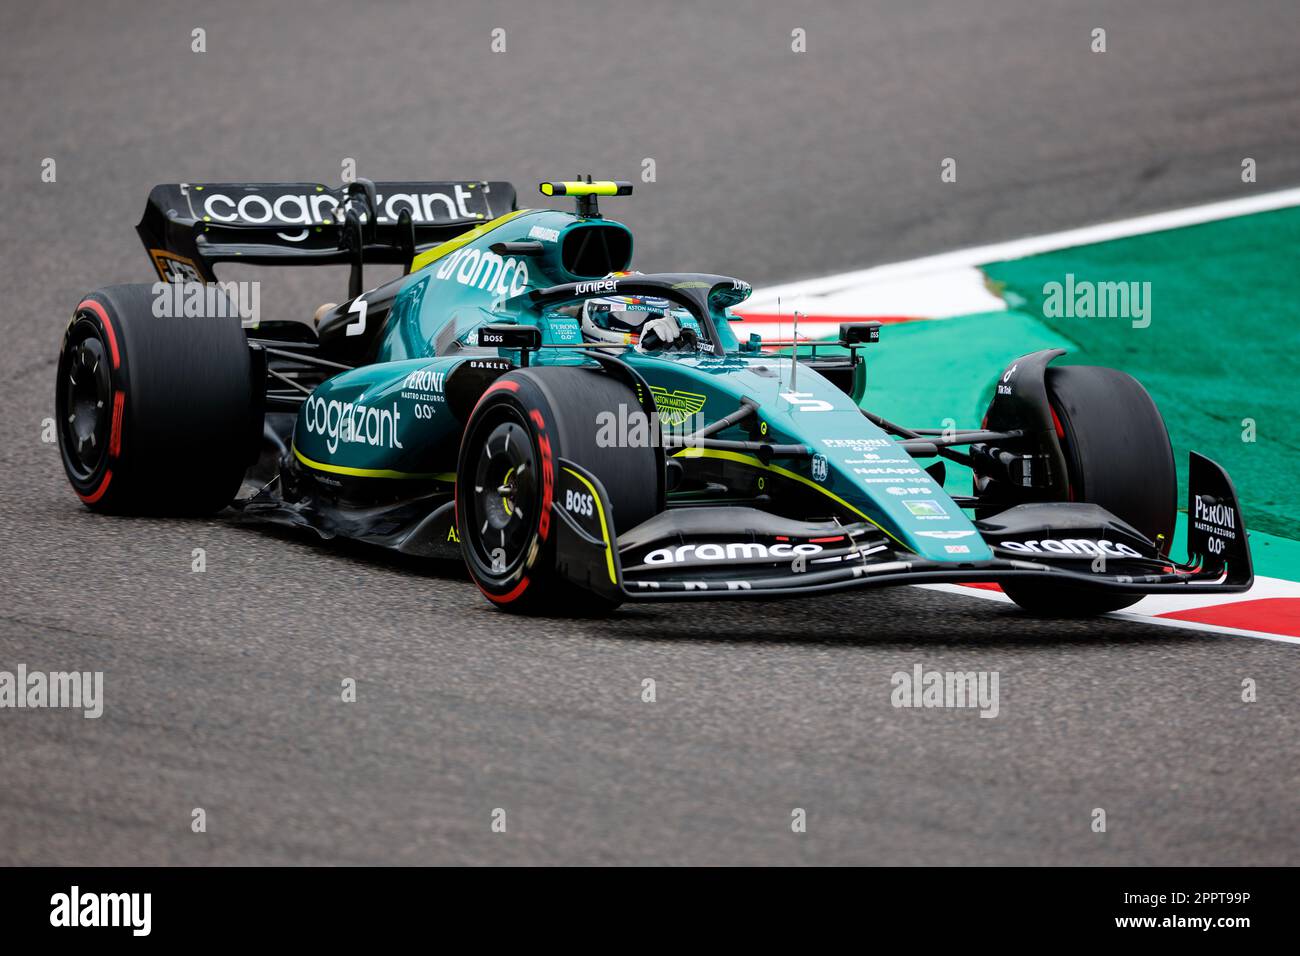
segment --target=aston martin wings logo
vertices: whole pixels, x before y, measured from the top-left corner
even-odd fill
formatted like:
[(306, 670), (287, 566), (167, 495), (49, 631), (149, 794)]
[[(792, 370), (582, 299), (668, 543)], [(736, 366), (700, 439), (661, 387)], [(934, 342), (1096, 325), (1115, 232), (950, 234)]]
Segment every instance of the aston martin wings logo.
[(706, 402), (706, 395), (680, 390), (669, 391), (662, 387), (651, 385), (650, 389), (653, 395), (661, 422), (671, 427), (678, 427), (702, 410)]

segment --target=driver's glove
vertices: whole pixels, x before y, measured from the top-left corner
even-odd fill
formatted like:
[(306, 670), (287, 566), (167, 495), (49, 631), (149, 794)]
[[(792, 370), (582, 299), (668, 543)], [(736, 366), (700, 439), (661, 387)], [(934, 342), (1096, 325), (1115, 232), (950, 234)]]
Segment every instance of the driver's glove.
[(663, 315), (646, 321), (640, 331), (639, 339), (636, 346), (637, 350), (643, 352), (673, 347), (682, 336), (682, 328), (673, 316)]

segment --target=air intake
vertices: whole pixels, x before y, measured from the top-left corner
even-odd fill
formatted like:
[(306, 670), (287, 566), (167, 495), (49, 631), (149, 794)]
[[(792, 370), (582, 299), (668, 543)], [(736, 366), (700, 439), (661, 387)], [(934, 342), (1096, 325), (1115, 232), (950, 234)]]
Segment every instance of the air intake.
[(561, 250), (561, 264), (564, 270), (577, 279), (601, 278), (611, 272), (625, 270), (631, 261), (632, 247), (632, 235), (626, 228), (618, 224), (605, 222), (591, 222), (573, 226), (564, 233)]

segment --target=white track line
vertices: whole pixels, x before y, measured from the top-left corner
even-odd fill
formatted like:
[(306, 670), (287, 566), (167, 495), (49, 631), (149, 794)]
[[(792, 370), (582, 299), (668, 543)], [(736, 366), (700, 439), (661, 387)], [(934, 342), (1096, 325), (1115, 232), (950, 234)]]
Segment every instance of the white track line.
[[(1231, 636), (1244, 637), (1300, 645), (1300, 638), (1185, 620), (1157, 617), (1129, 611), (1119, 611), (1102, 616), (1106, 618), (1114, 618), (1171, 627), (1225, 634)], [(1014, 604), (1003, 592), (952, 584), (924, 584), (914, 586), (977, 599), (988, 600), (1009, 604)], [(1251, 595), (1248, 591), (1242, 598), (1251, 600)]]
[[(938, 269), (919, 275), (874, 274), (857, 283), (820, 292), (808, 287), (825, 279), (759, 290), (737, 310), (742, 313), (777, 313), (779, 305), (788, 332), (793, 308), (815, 315), (852, 317), (903, 316), (934, 318), (1002, 310), (1006, 307), (1003, 300), (988, 290), (983, 273), (973, 266)], [(825, 334), (838, 334), (838, 324), (832, 324)], [(801, 330), (816, 324), (801, 322)], [(821, 329), (808, 335), (816, 338)]]
[(1231, 636), (1251, 638), (1291, 644), (1300, 646), (1300, 638), (1263, 632), (1240, 629), (1198, 622), (1158, 617), (1153, 617), (1122, 611), (1105, 616), (1164, 626), (1225, 634)]
[(1273, 598), (1300, 598), (1300, 583), (1278, 578), (1257, 575), (1251, 589), (1243, 593), (1225, 594), (1212, 597), (1207, 595), (1192, 598), (1163, 594), (1150, 596), (1133, 606), (1131, 613), (1152, 616), (1167, 613)]
[[(864, 294), (863, 286), (880, 287), (883, 294), (891, 283), (905, 289), (908, 282), (938, 283), (942, 288), (928, 294), (942, 301), (951, 298), (962, 301), (963, 294), (976, 306), (966, 311), (983, 311), (992, 295), (983, 289), (982, 275), (975, 289), (972, 270), (993, 262), (1015, 259), (1052, 251), (1300, 205), (1300, 187), (1233, 199), (976, 247), (824, 277), (802, 280), (764, 288), (755, 294), (740, 311), (772, 312), (779, 296), (784, 311), (800, 308), (812, 313), (841, 314), (842, 300)], [(908, 314), (932, 317), (959, 313), (948, 311), (951, 306), (941, 304), (938, 311), (919, 309), (914, 299), (911, 308), (900, 311), (893, 306), (894, 295), (885, 297), (891, 307), (874, 314)], [(819, 299), (816, 307), (802, 301), (807, 298)], [(836, 309), (821, 309), (822, 301)], [(951, 274), (941, 280), (936, 274)]]

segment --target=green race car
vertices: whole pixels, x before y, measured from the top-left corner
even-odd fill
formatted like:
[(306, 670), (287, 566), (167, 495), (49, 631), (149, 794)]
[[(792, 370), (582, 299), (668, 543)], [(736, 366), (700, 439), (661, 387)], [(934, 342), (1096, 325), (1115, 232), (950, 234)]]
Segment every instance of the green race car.
[[(482, 594), (503, 609), (582, 615), (630, 601), (798, 596), (839, 589), (926, 582), (996, 582), (1025, 609), (1053, 615), (1120, 610), (1150, 593), (1247, 590), (1254, 577), (1241, 509), (1226, 472), (1201, 455), (1190, 455), (1188, 561), (1170, 559), (1178, 482), (1161, 415), (1141, 385), (1122, 371), (1050, 364), (1062, 349), (1019, 356), (1002, 369), (982, 426), (963, 430), (903, 427), (865, 410), (867, 355), (880, 337), (877, 323), (844, 323), (835, 348), (736, 336), (747, 282), (707, 273), (632, 273), (633, 236), (625, 226), (602, 216), (597, 197), (628, 195), (630, 184), (586, 181), (542, 183), (544, 195), (574, 197), (576, 210), (517, 209), (514, 188), (503, 182), (351, 183), (338, 191), (314, 184), (187, 184), (156, 186), (138, 228), (160, 281), (107, 287), (82, 299), (66, 329), (57, 372), (57, 417), (63, 462), (72, 487), (91, 509), (115, 513), (204, 515), (231, 507), (247, 517), (360, 540), (426, 557), (461, 557)], [(213, 266), (234, 261), (255, 265), (350, 264), (347, 300), (318, 307), (313, 322), (251, 315), (242, 284), (218, 282)], [(406, 274), (367, 290), (363, 270), (370, 263), (402, 264)], [(943, 490), (948, 462), (971, 470), (971, 494), (954, 496)]]

